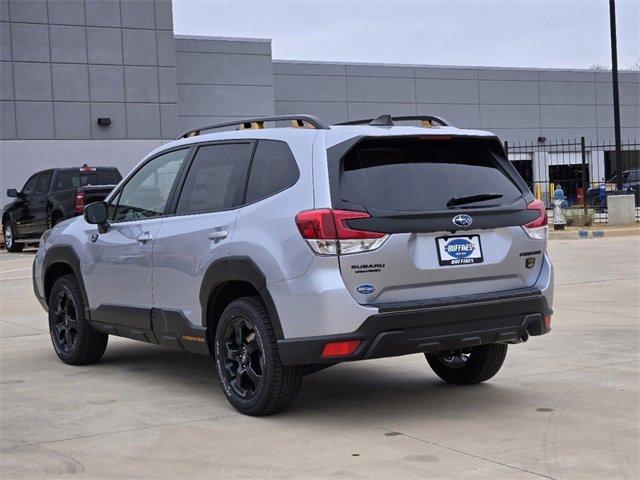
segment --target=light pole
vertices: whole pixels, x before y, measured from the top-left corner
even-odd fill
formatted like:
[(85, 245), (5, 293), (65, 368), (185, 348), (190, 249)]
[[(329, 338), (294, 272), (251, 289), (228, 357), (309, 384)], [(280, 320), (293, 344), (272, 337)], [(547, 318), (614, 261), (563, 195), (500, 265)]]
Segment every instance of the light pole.
[(612, 61), (612, 76), (613, 98), (614, 122), (615, 148), (616, 155), (617, 183), (617, 190), (622, 190), (622, 185), (623, 181), (622, 176), (621, 134), (620, 127), (620, 113), (619, 96), (618, 73), (617, 50), (616, 18), (615, 9), (615, 0), (609, 0), (610, 18), (611, 49)]

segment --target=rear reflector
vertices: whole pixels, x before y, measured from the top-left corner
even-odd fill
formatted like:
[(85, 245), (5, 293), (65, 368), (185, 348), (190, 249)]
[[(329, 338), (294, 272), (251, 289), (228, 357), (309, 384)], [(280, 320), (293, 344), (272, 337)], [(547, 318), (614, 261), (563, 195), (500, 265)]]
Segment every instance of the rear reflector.
[(551, 323), (552, 317), (551, 315), (545, 315), (544, 319), (545, 323), (545, 326), (548, 331), (551, 327)]
[(349, 227), (348, 220), (370, 218), (369, 214), (364, 212), (324, 209), (302, 211), (296, 216), (295, 221), (301, 235), (307, 242), (314, 252), (323, 255), (329, 255), (357, 253), (374, 250), (380, 247), (389, 236), (383, 233), (356, 229)]
[(340, 357), (352, 355), (359, 346), (361, 342), (360, 340), (350, 340), (346, 341), (334, 342), (329, 342), (324, 345), (321, 356), (322, 358), (335, 357)]
[(538, 217), (524, 225), (523, 228), (529, 237), (533, 239), (539, 239), (546, 240), (548, 228), (548, 219), (546, 209), (544, 203), (540, 200), (534, 200), (527, 205), (527, 210), (532, 210), (538, 212)]

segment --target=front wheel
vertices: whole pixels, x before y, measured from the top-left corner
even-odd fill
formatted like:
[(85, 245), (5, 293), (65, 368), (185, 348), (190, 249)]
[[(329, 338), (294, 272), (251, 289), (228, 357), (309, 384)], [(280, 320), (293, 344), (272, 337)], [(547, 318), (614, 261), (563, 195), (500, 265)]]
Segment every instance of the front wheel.
[(15, 233), (15, 229), (12, 221), (8, 220), (3, 227), (3, 231), (5, 246), (7, 251), (13, 253), (17, 253), (22, 251), (24, 247), (24, 244), (16, 242)]
[(217, 326), (215, 337), (215, 357), (216, 369), (223, 391), (231, 405), (241, 413), (258, 416), (273, 414), (283, 410), (293, 403), (299, 391), (303, 374), (301, 366), (283, 366), (278, 353), (275, 335), (267, 311), (259, 297), (242, 297), (231, 302), (224, 311)]
[(51, 339), (57, 355), (63, 362), (73, 365), (80, 365), (93, 363), (99, 360), (105, 352), (108, 340), (108, 335), (94, 330), (88, 322), (84, 313), (85, 309), (81, 291), (76, 278), (72, 275), (64, 275), (57, 280), (53, 286), (49, 298), (49, 323)]
[(488, 344), (465, 349), (440, 352), (436, 354), (425, 353), (426, 358), (433, 371), (442, 379), (450, 383), (464, 385), (481, 383), (493, 377), (500, 369), (506, 356), (507, 350), (507, 344)]

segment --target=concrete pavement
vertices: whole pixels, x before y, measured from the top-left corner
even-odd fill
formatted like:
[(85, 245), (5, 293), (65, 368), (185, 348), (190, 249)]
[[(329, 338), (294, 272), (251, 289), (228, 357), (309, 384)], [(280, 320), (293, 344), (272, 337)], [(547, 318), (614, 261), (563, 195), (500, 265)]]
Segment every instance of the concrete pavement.
[(253, 419), (236, 413), (227, 403), (215, 379), (212, 363), (208, 358), (112, 337), (102, 362), (86, 367), (70, 367), (57, 360), (49, 341), (45, 313), (32, 295), (30, 273), (32, 254), (0, 254), (0, 478), (40, 478), (66, 477), (100, 479), (123, 478), (239, 478), (280, 479), (351, 478), (632, 479), (640, 477), (640, 362), (639, 347), (640, 293), (640, 236), (583, 240), (553, 240), (548, 247), (556, 267), (556, 299), (552, 333), (510, 348), (503, 370), (491, 381), (471, 388), (443, 384), (429, 369), (422, 355), (339, 365), (305, 378), (295, 407), (281, 415)]

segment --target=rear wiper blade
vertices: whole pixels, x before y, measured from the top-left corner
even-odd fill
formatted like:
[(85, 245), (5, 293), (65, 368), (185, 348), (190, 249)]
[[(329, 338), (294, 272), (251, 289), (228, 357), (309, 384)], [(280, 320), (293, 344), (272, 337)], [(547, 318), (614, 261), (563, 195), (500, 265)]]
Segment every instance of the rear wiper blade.
[(497, 199), (503, 197), (503, 194), (495, 193), (489, 193), (485, 194), (481, 194), (463, 197), (453, 197), (446, 203), (447, 207), (484, 201), (487, 200)]

